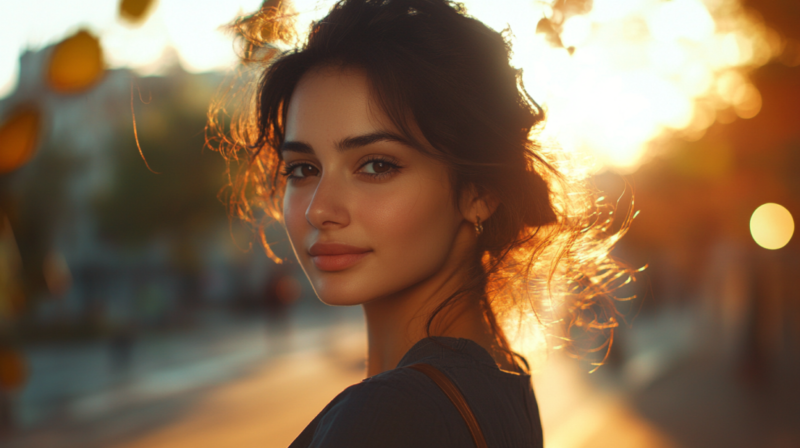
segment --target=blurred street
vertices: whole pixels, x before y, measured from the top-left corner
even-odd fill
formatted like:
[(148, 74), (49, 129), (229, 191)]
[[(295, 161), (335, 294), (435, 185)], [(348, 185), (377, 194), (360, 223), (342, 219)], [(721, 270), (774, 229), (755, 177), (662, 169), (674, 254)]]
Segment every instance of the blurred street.
[[(242, 222), (232, 208), (232, 173), (238, 168), (215, 153), (224, 146), (207, 132), (210, 112), (226, 123), (245, 104), (262, 71), (242, 62), (225, 24), (275, 4), (296, 7), (299, 38), (333, 0), (230, 0), (209, 2), (134, 0), (66, 2), (12, 2), (0, 16), (0, 143), (0, 448), (286, 447), (333, 396), (364, 377), (365, 336), (362, 309), (322, 306), (296, 262), (284, 228), (254, 209), (253, 222)], [(465, 0), (469, 14), (510, 37), (525, 88), (549, 115), (539, 143), (561, 149), (576, 162), (574, 177), (597, 188), (599, 215), (615, 232), (629, 214), (637, 217), (609, 254), (630, 266), (637, 278), (619, 290), (613, 347), (605, 365), (590, 375), (592, 356), (578, 361), (559, 351), (526, 355), (532, 364), (547, 448), (800, 448), (800, 239), (794, 237), (800, 205), (800, 2), (788, 0), (625, 0), (591, 1)], [(228, 88), (237, 100), (226, 106), (219, 95)], [(271, 251), (288, 263), (277, 264), (265, 253)]]
[[(198, 324), (196, 329), (173, 334), (147, 336), (133, 345), (129, 367), (123, 370), (113, 365), (113, 353), (108, 342), (32, 349), (27, 354), (32, 374), (27, 388), (13, 400), (13, 415), (17, 429), (10, 437), (10, 446), (29, 447), (68, 447), (103, 446), (133, 440), (194, 413), (198, 403), (221, 391), (215, 386), (226, 384), (245, 393), (225, 405), (223, 415), (247, 416), (247, 412), (260, 407), (287, 417), (289, 408), (281, 405), (289, 396), (311, 394), (305, 407), (317, 402), (319, 410), (336, 393), (339, 386), (357, 381), (363, 370), (362, 329), (360, 309), (339, 309), (323, 314), (307, 313), (292, 317), (275, 329), (260, 318), (210, 318)], [(348, 379), (326, 384), (313, 375), (326, 369), (317, 368), (329, 362)], [(310, 382), (328, 388), (318, 394), (306, 385), (293, 382), (305, 375)], [(247, 403), (255, 396), (262, 396), (267, 401)], [(282, 430), (271, 423), (263, 426), (270, 430)], [(287, 379), (269, 372), (290, 374)], [(299, 365), (286, 370), (286, 363)], [(299, 360), (310, 360), (309, 368)], [(284, 388), (288, 385), (295, 388), (293, 393)], [(227, 427), (225, 421), (212, 426)], [(268, 382), (259, 387), (261, 378)], [(252, 415), (264, 416), (263, 410)], [(241, 421), (255, 421), (252, 417)], [(306, 418), (304, 413), (297, 422)]]
[[(340, 391), (363, 378), (365, 339), (360, 314), (346, 311), (333, 319), (329, 316), (294, 318), (281, 332), (266, 332), (263, 321), (207, 321), (205, 331), (183, 332), (180, 336), (145, 339), (136, 348), (136, 353), (156, 353), (120, 377), (107, 369), (108, 354), (99, 344), (65, 350), (61, 355), (82, 358), (82, 363), (69, 363), (69, 370), (60, 369), (53, 355), (42, 350), (29, 353), (33, 363), (49, 358), (50, 366), (36, 365), (32, 385), (18, 399), (20, 430), (9, 439), (7, 447), (220, 447), (286, 447), (321, 408)], [(693, 317), (698, 314), (678, 311), (648, 317), (630, 330), (635, 341), (657, 340), (661, 343), (640, 342), (647, 352), (628, 347), (621, 363), (611, 363), (590, 376), (585, 365), (554, 353), (534, 377), (548, 448), (610, 447), (800, 447), (800, 387), (794, 379), (800, 371), (798, 359), (783, 359), (767, 382), (759, 383), (742, 376), (742, 370), (720, 351), (715, 351)], [(45, 416), (44, 409), (52, 409), (56, 399), (58, 411)]]

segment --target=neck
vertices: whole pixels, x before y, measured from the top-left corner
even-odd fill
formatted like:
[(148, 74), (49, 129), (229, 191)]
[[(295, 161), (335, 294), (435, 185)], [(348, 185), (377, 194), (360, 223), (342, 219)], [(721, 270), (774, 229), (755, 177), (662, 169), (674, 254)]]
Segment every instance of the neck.
[[(368, 358), (367, 375), (371, 376), (395, 368), (405, 353), (420, 340), (428, 336), (428, 320), (439, 305), (467, 281), (468, 270), (460, 269), (453, 272), (445, 273), (390, 297), (379, 298), (363, 305), (367, 324), (368, 342)], [(497, 352), (493, 334), (485, 321), (479, 295), (457, 297), (453, 303), (438, 313), (432, 322), (430, 335), (470, 339), (478, 343), (493, 355)]]

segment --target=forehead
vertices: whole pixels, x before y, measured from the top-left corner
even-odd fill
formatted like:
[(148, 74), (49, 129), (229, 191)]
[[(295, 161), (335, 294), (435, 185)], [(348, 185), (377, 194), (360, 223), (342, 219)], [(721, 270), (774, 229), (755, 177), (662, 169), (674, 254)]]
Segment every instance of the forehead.
[(334, 140), (351, 135), (359, 135), (380, 130), (388, 130), (395, 131), (394, 127), (380, 108), (374, 106), (367, 77), (361, 71), (349, 68), (327, 67), (309, 71), (299, 81), (288, 104), (286, 127), (286, 140), (303, 140), (314, 139)]

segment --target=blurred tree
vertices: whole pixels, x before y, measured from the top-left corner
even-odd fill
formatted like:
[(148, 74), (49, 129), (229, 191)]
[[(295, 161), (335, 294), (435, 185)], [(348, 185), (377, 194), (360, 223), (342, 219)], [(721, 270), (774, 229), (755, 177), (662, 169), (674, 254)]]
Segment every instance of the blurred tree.
[(151, 248), (153, 244), (162, 244), (168, 255), (169, 270), (173, 270), (178, 284), (176, 313), (173, 317), (181, 321), (188, 317), (188, 313), (200, 296), (204, 243), (207, 237), (227, 221), (226, 209), (216, 197), (223, 185), (225, 168), (224, 161), (212, 151), (204, 151), (206, 108), (221, 78), (190, 75), (178, 69), (166, 77), (141, 78), (137, 81), (143, 92), (149, 92), (152, 100), (144, 102), (135, 97), (136, 120), (140, 146), (146, 161), (142, 159), (134, 137), (133, 122), (130, 116), (122, 116), (115, 129), (117, 146), (109, 149), (115, 156), (115, 171), (110, 189), (99, 193), (94, 202), (100, 238), (128, 251), (135, 252)]
[[(70, 177), (80, 162), (78, 158), (66, 155), (69, 151), (54, 150), (55, 142), (50, 142), (40, 150), (48, 156), (39, 158), (36, 162), (29, 164), (24, 172), (15, 172), (0, 177), (0, 208), (6, 214), (13, 230), (21, 260), (21, 277), (24, 296), (29, 300), (34, 300), (39, 296), (48, 292), (42, 268), (46, 256), (51, 249), (54, 232), (70, 211), (67, 207), (66, 186)], [(25, 306), (29, 312), (31, 307)]]
[(197, 78), (179, 74), (169, 77), (140, 79), (141, 89), (152, 92), (152, 101), (142, 105), (138, 98), (134, 101), (141, 110), (137, 115), (139, 141), (147, 162), (157, 173), (148, 170), (137, 149), (130, 117), (125, 117), (116, 128), (118, 146), (110, 149), (117, 159), (111, 188), (98, 196), (95, 203), (101, 236), (115, 243), (132, 249), (155, 237), (164, 236), (176, 242), (176, 247), (186, 250), (187, 240), (226, 219), (225, 209), (215, 197), (223, 185), (224, 162), (217, 154), (203, 150), (204, 141), (205, 107), (199, 107), (209, 103), (212, 89)]

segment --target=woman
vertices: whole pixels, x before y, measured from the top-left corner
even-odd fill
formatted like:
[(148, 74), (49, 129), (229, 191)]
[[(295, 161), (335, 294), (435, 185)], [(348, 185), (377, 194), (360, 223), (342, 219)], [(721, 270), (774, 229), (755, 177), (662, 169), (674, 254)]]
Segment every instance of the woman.
[[(216, 147), (231, 160), (244, 160), (240, 174), (234, 177), (231, 205), (242, 216), (253, 220), (250, 204), (255, 199), (269, 215), (284, 224), (296, 256), (320, 299), (330, 305), (362, 305), (366, 318), (368, 342), (367, 379), (343, 391), (301, 433), (291, 447), (456, 447), (473, 446), (542, 447), (542, 429), (525, 359), (514, 353), (502, 327), (516, 313), (537, 312), (547, 291), (540, 288), (556, 274), (568, 280), (574, 294), (567, 294), (572, 326), (590, 331), (613, 327), (613, 304), (606, 298), (599, 314), (586, 304), (607, 296), (598, 293), (623, 272), (607, 256), (611, 242), (596, 237), (605, 227), (591, 224), (587, 206), (566, 193), (578, 189), (546, 161), (529, 135), (543, 120), (543, 112), (521, 87), (519, 71), (509, 66), (509, 46), (503, 37), (445, 0), (343, 0), (323, 19), (313, 25), (307, 42), (301, 48), (279, 54), (262, 40), (281, 35), (275, 9), (266, 9), (233, 25), (248, 40), (247, 57), (265, 53), (271, 59), (258, 85), (253, 116), (244, 112)], [(593, 275), (602, 267), (612, 273), (598, 281)], [(580, 266), (573, 265), (575, 251), (585, 251)], [(220, 129), (212, 114), (211, 131)]]

